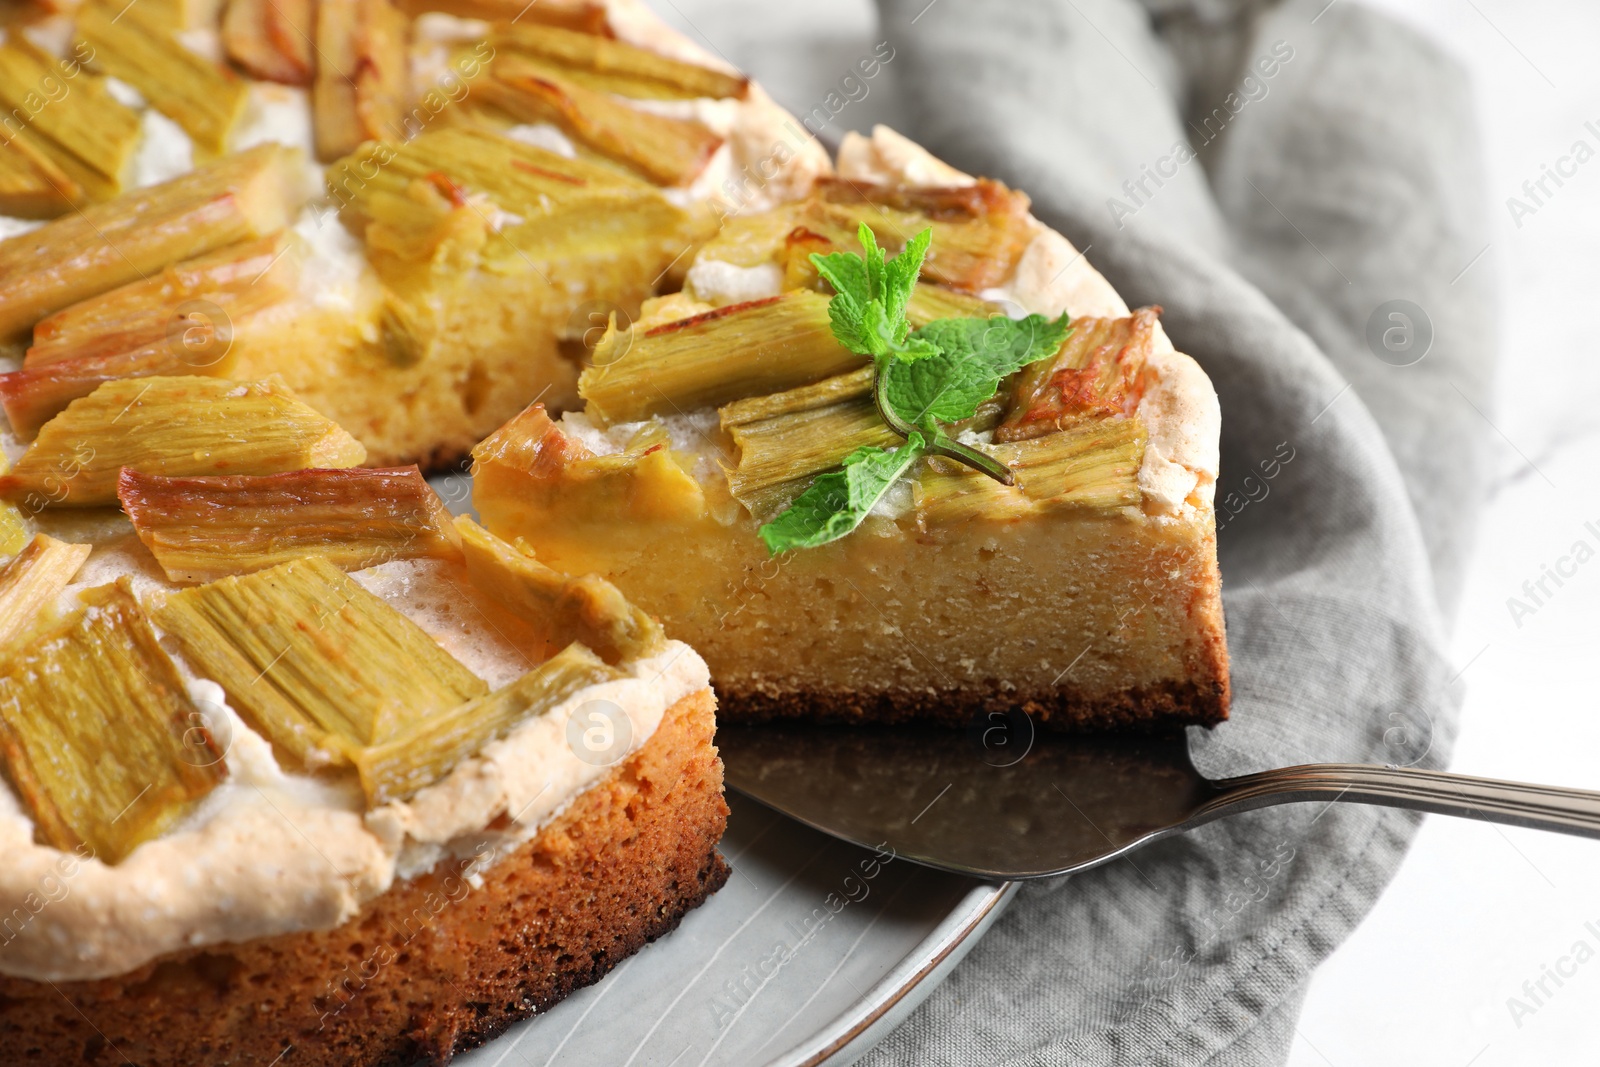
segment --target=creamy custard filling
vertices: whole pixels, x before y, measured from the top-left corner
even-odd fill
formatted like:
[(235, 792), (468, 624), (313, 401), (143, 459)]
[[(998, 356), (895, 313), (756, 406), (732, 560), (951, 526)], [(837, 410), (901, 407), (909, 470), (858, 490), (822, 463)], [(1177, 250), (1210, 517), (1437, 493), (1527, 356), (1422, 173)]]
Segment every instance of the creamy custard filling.
[[(267, 742), (229, 707), (220, 685), (178, 664), (225, 755), (229, 775), (173, 832), (142, 845), (117, 865), (34, 843), (33, 824), (9, 785), (0, 785), (0, 973), (45, 982), (120, 975), (172, 951), (337, 925), (355, 916), (365, 902), (450, 857), (472, 858), (474, 875), (507, 856), (654, 734), (669, 706), (709, 685), (706, 665), (687, 645), (670, 641), (660, 653), (622, 664), (625, 677), (582, 689), (544, 714), (531, 717), (405, 802), (392, 802), (368, 811), (354, 777), (293, 773), (280, 766)], [(420, 559), (387, 563), (353, 574), (358, 582), (405, 614), (492, 687), (507, 683), (536, 665), (488, 619), (489, 600), (468, 587), (454, 564)], [(41, 525), (56, 536), (97, 543), (96, 551), (64, 596), (127, 575), (140, 597), (172, 588), (120, 516), (47, 516)], [(588, 704), (623, 713), (603, 760), (584, 756), (568, 737), (568, 718)]]

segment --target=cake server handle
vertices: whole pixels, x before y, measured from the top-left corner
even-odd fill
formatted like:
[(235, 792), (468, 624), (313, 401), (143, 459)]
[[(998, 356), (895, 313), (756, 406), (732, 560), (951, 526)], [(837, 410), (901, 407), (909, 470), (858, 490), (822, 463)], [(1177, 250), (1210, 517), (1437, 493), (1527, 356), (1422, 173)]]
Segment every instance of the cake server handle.
[(1530, 784), (1423, 769), (1367, 764), (1315, 764), (1287, 767), (1212, 782), (1217, 794), (1199, 806), (1189, 821), (1193, 824), (1245, 810), (1285, 803), (1326, 801), (1395, 807), (1596, 838), (1600, 838), (1600, 792), (1573, 788)]

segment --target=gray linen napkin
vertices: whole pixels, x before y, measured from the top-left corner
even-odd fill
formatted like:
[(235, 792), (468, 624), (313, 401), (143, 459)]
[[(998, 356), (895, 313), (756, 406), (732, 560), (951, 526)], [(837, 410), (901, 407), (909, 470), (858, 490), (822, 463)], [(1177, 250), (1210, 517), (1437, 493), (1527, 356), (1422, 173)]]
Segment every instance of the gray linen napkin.
[[(1223, 410), (1220, 540), (1235, 695), (1232, 721), (1191, 738), (1200, 769), (1217, 776), (1321, 759), (1443, 765), (1454, 732), (1459, 696), (1444, 644), (1484, 480), (1487, 382), (1494, 348), (1480, 210), (1478, 149), (1463, 75), (1423, 39), (1355, 3), (1133, 2), (1126, 0), (880, 0), (881, 36), (893, 41), (907, 133), (953, 164), (1027, 189), (1037, 214), (1076, 243), (1132, 304), (1159, 303), (1174, 343), (1200, 360), (1217, 387)], [(1205, 828), (1078, 877), (1033, 884), (943, 986), (865, 1064), (1279, 1063), (1285, 1059), (1308, 974), (1360, 920), (1392, 874), (1418, 824), (1407, 812), (1301, 805), (1254, 813)]]

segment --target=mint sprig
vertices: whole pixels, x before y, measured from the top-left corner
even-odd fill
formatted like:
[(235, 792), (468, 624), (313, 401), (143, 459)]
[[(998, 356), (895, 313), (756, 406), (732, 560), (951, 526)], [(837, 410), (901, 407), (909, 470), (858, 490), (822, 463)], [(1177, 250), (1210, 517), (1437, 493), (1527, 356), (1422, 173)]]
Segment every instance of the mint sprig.
[(887, 260), (871, 229), (863, 223), (857, 231), (864, 255), (841, 252), (809, 257), (836, 292), (828, 307), (834, 335), (842, 346), (875, 361), (873, 397), (881, 418), (907, 442), (896, 450), (862, 446), (845, 459), (841, 470), (821, 475), (759, 534), (772, 553), (822, 545), (849, 534), (922, 455), (929, 453), (953, 458), (1009, 486), (1016, 480), (1010, 469), (986, 453), (959, 443), (943, 427), (974, 416), (979, 406), (995, 394), (1003, 378), (1058, 351), (1070, 331), (1066, 314), (1052, 321), (1035, 314), (1016, 321), (1007, 317), (941, 319), (913, 331), (905, 314), (931, 241), (931, 227), (915, 236), (898, 256)]

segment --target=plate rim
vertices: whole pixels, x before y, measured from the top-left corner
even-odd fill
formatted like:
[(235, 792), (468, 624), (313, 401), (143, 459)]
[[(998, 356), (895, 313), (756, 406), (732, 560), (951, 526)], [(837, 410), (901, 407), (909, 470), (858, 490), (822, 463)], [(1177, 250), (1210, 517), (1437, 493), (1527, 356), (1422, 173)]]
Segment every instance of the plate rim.
[(1021, 882), (978, 882), (921, 942), (844, 1013), (783, 1055), (768, 1061), (766, 1067), (846, 1067), (871, 1049), (917, 1007), (935, 989), (1014, 900)]

